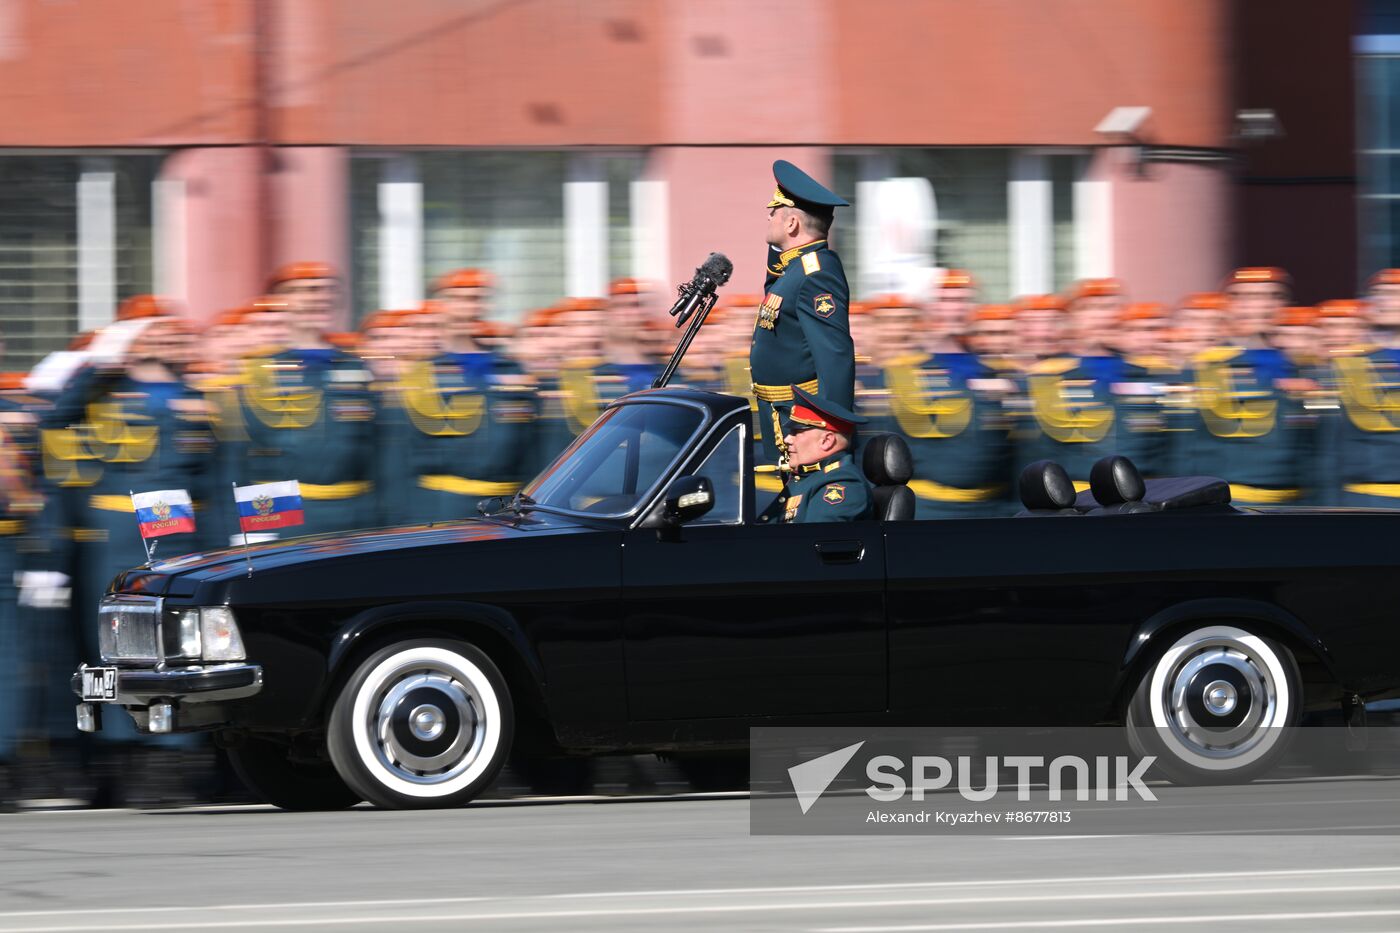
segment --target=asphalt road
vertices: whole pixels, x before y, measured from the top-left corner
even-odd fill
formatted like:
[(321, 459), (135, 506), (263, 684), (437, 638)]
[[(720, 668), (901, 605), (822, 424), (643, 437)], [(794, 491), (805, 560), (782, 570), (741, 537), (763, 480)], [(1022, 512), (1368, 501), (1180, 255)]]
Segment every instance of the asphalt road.
[[(0, 931), (307, 930), (770, 930), (861, 931), (1185, 928), (1206, 923), (1223, 930), (1400, 930), (1400, 835), (1336, 835), (1313, 813), (1290, 822), (1287, 792), (1276, 793), (1279, 827), (1311, 827), (1307, 835), (1173, 835), (1167, 814), (1160, 834), (1125, 837), (766, 837), (749, 835), (748, 802), (743, 796), (493, 803), (452, 811), (394, 813), (364, 809), (328, 814), (291, 814), (260, 807), (153, 811), (52, 811), (0, 817)], [(1374, 782), (1377, 798), (1400, 797), (1400, 782)]]

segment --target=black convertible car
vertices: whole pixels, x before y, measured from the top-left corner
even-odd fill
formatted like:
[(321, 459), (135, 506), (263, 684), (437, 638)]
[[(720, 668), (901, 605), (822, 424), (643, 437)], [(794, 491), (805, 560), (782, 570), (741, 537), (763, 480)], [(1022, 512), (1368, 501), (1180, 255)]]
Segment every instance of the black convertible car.
[(1270, 765), (1305, 710), (1348, 708), (1400, 693), (1400, 578), (1388, 546), (1400, 532), (1400, 515), (1355, 510), (1235, 509), (1218, 479), (1141, 480), (1122, 457), (1096, 467), (1093, 494), (1078, 497), (1054, 463), (1032, 464), (1022, 476), (1023, 513), (1003, 518), (913, 522), (903, 442), (877, 435), (863, 443), (863, 466), (876, 488), (879, 520), (847, 524), (756, 524), (748, 405), (741, 398), (657, 388), (618, 401), (522, 493), (469, 520), (313, 538), (162, 560), (117, 577), (101, 605), (101, 663), (75, 673), (79, 727), (90, 732), (118, 705), (150, 732), (213, 730), (250, 786), (270, 802), (287, 808), (450, 806), (469, 800), (489, 786), (513, 746), (579, 755), (649, 751), (679, 754), (744, 749), (753, 724), (1123, 725), (1176, 781), (1246, 780)]

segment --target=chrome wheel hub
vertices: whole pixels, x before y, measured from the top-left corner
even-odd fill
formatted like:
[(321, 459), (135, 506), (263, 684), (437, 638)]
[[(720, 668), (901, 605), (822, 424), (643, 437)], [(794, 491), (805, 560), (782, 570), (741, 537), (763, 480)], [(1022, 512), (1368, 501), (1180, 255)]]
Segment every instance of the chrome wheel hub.
[(1150, 693), (1152, 723), (1176, 754), (1206, 769), (1227, 769), (1241, 766), (1263, 754), (1277, 741), (1282, 727), (1289, 722), (1293, 700), (1282, 658), (1265, 640), (1244, 630), (1229, 626), (1210, 626), (1183, 637), (1164, 654), (1153, 673)]
[(486, 732), (480, 688), (449, 667), (422, 666), (421, 662), (389, 675), (369, 708), (369, 726), (379, 764), (396, 777), (422, 786), (449, 782), (468, 769), (481, 754)]
[(1226, 681), (1216, 680), (1206, 686), (1203, 703), (1207, 711), (1216, 716), (1228, 715), (1237, 706), (1238, 694), (1233, 685)]

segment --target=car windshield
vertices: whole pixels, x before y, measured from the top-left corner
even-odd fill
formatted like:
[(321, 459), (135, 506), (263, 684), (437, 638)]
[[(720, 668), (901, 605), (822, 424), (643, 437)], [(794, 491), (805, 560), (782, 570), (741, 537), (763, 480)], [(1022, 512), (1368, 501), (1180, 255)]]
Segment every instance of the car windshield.
[(537, 506), (607, 516), (620, 516), (632, 511), (683, 453), (690, 440), (703, 423), (703, 412), (688, 406), (655, 402), (634, 402), (607, 410), (543, 473), (523, 490), (525, 500)]

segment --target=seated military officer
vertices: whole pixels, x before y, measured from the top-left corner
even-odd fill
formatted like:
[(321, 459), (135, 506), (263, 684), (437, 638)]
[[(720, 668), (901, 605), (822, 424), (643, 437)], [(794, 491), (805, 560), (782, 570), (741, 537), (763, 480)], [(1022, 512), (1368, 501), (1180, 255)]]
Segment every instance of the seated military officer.
[(783, 490), (759, 521), (804, 522), (853, 521), (872, 517), (871, 496), (867, 482), (851, 456), (856, 426), (867, 421), (839, 405), (815, 396), (793, 385), (794, 403), (784, 427), (791, 473)]

